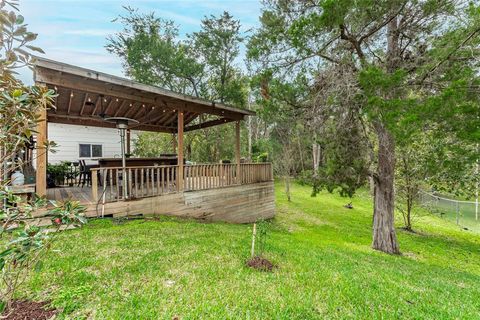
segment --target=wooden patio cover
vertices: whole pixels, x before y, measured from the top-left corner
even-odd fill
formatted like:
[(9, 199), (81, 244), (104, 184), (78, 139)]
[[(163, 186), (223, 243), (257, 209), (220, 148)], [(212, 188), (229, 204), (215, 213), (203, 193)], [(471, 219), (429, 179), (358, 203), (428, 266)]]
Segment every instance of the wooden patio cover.
[[(156, 86), (142, 84), (131, 80), (63, 63), (43, 58), (37, 57), (35, 62), (34, 77), (36, 83), (44, 84), (53, 89), (58, 93), (56, 108), (48, 111), (46, 122), (114, 128), (115, 124), (104, 122), (103, 117), (123, 117), (135, 119), (140, 123), (130, 128), (135, 130), (176, 133), (178, 129), (178, 112), (183, 113), (184, 131), (189, 131), (218, 125), (229, 122), (243, 120), (245, 116), (254, 115), (254, 112), (244, 110), (183, 94), (176, 93)], [(199, 117), (202, 115), (210, 115), (205, 117)], [(199, 121), (205, 119), (204, 123)]]

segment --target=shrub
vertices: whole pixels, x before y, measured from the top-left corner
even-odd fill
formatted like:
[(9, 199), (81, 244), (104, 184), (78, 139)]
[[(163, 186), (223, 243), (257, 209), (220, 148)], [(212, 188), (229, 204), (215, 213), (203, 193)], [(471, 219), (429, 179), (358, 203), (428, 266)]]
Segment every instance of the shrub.
[(84, 216), (85, 208), (76, 201), (52, 202), (54, 208), (49, 210), (47, 216), (51, 218), (52, 226), (39, 227), (33, 224), (31, 218), (31, 213), (45, 206), (46, 202), (43, 198), (36, 198), (28, 204), (20, 198), (4, 187), (0, 192), (0, 201), (4, 204), (0, 211), (0, 242), (3, 246), (0, 255), (0, 269), (2, 282), (0, 286), (0, 313), (7, 306), (9, 307), (18, 288), (32, 271), (40, 268), (42, 260), (61, 229), (67, 228), (71, 226), (80, 226), (88, 222)]

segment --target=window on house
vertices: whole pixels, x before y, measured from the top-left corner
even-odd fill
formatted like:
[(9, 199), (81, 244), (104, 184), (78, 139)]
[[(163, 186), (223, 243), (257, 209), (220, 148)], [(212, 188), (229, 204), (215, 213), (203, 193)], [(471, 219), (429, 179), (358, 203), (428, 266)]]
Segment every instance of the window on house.
[(95, 158), (102, 157), (102, 145), (96, 144), (79, 144), (79, 157), (82, 158)]

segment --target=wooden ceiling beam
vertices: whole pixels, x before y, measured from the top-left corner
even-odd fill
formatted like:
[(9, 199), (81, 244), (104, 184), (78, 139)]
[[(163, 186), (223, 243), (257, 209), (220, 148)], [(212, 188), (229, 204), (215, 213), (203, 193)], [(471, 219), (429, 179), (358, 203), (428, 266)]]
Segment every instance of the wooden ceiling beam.
[(122, 100), (121, 104), (119, 105), (121, 106), (118, 106), (116, 111), (114, 115), (114, 117), (117, 117), (120, 112), (125, 105), (129, 105), (128, 104), (127, 100)]
[(71, 114), (70, 113), (72, 102), (73, 94), (73, 90), (70, 90), (69, 99), (67, 111), (67, 114)]
[(154, 107), (145, 115), (145, 116), (137, 120), (141, 123), (147, 123), (150, 118), (155, 114), (158, 113), (158, 109)]
[(87, 102), (88, 97), (88, 93), (85, 93), (84, 103), (81, 105), (80, 114), (81, 115), (83, 115), (83, 113), (85, 106)]
[(146, 108), (144, 104), (143, 104), (139, 106), (139, 110), (133, 115), (133, 119), (139, 120), (138, 119), (138, 118), (141, 114), (143, 112), (145, 113), (146, 112)]
[(195, 125), (188, 126), (184, 128), (185, 133), (186, 132), (201, 129), (214, 126), (220, 125), (226, 123), (235, 121), (236, 120), (226, 118), (222, 118), (220, 119), (212, 120), (202, 123)]
[(112, 96), (105, 110), (104, 111), (105, 115), (108, 115), (108, 111), (109, 112), (111, 107), (113, 104), (114, 99)]
[(154, 117), (150, 120), (147, 120), (146, 123), (160, 123), (164, 122), (161, 120), (164, 120), (169, 117), (170, 112), (161, 112), (160, 114)]
[(186, 125), (191, 122), (197, 117), (199, 116), (199, 114), (193, 113), (189, 113), (188, 116), (185, 117), (184, 124)]
[(94, 108), (91, 115), (94, 116), (97, 110), (99, 104), (103, 103), (102, 100), (102, 99), (106, 99), (100, 95), (97, 98), (97, 99), (95, 103)]
[(129, 105), (130, 109), (129, 110), (125, 112), (124, 117), (129, 118), (131, 118), (133, 114), (137, 111), (136, 106), (137, 102), (131, 102)]
[(169, 125), (174, 123), (177, 118), (178, 117), (177, 112), (173, 112), (173, 114), (172, 114), (166, 118), (167, 120), (163, 123), (168, 126), (169, 126)]
[[(103, 119), (97, 116), (77, 116), (73, 115), (67, 116), (68, 115), (51, 114), (48, 118), (48, 122), (53, 123), (58, 123), (89, 126), (111, 128), (116, 128), (115, 124), (104, 121)], [(171, 127), (155, 125), (141, 124), (136, 124), (129, 129), (134, 130), (173, 133), (177, 131), (177, 127)]]

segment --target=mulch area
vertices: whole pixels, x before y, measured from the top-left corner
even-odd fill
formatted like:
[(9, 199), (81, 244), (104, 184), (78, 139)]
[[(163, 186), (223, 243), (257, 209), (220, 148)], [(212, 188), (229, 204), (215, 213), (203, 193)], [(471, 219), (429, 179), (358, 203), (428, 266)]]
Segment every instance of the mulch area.
[(270, 272), (274, 270), (274, 269), (278, 267), (268, 260), (264, 258), (259, 256), (255, 256), (247, 261), (247, 266), (257, 270)]
[(1, 318), (8, 320), (45, 320), (52, 319), (58, 312), (58, 310), (48, 307), (49, 302), (37, 302), (25, 300), (17, 300), (12, 303), (11, 309), (5, 311)]

